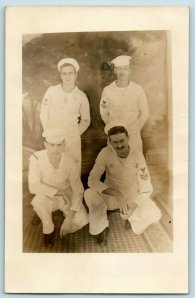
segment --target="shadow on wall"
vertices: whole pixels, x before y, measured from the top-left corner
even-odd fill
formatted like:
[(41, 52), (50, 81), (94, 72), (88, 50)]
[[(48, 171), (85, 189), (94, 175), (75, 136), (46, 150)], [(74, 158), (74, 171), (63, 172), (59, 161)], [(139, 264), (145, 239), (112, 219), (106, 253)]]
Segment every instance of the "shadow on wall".
[(42, 132), (42, 128), (39, 117), (40, 109), (40, 105), (44, 94), (49, 86), (59, 83), (59, 75), (56, 67), (59, 60), (65, 57), (72, 57), (78, 60), (80, 67), (77, 84), (87, 95), (89, 100), (91, 113), (91, 124), (87, 131), (82, 135), (82, 141), (83, 157), (86, 157), (86, 171), (90, 170), (91, 167), (99, 150), (106, 144), (106, 138), (103, 130), (104, 126), (99, 113), (99, 103), (102, 91), (104, 87), (114, 80), (114, 74), (109, 68), (102, 68), (102, 63), (110, 61), (117, 56), (123, 54), (132, 56), (132, 80), (143, 86), (147, 96), (150, 109), (150, 118), (142, 131), (142, 135), (144, 143), (144, 153), (151, 149), (168, 149), (168, 138), (167, 79), (167, 43), (165, 31), (136, 31), (134, 32), (97, 32), (75, 33), (60, 33), (42, 34), (38, 37), (27, 35), (23, 35), (23, 145), (36, 150), (44, 148), (41, 136)]

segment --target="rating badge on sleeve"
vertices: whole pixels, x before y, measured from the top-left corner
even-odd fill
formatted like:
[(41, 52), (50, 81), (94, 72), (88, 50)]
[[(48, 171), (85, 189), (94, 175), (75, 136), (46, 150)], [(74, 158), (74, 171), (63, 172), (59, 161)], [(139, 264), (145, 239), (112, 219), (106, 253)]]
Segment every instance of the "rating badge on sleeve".
[(144, 167), (145, 168), (140, 168), (141, 172), (140, 176), (141, 180), (146, 180), (144, 181), (148, 180), (149, 176), (148, 172), (146, 172), (146, 168)]

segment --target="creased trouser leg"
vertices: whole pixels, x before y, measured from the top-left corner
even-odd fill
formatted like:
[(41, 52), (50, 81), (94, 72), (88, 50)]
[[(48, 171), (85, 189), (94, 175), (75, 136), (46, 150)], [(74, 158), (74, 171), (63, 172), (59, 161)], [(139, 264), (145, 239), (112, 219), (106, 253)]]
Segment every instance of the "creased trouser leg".
[[(88, 219), (88, 215), (86, 210), (83, 204), (81, 204), (80, 210), (76, 212), (72, 220), (72, 224), (71, 226), (70, 233), (71, 233), (75, 232), (83, 227), (88, 224), (89, 220)], [(63, 197), (58, 197), (58, 209), (62, 211), (64, 215), (65, 218), (69, 212), (70, 208), (70, 206), (68, 205), (66, 205), (66, 201), (64, 201)]]
[(150, 198), (146, 199), (140, 199), (138, 198), (136, 202), (138, 205), (138, 206), (134, 211), (130, 218), (129, 219), (130, 224), (131, 222), (132, 229), (136, 234), (140, 234), (150, 225), (159, 221), (161, 217), (161, 212), (159, 208), (157, 206)]
[[(43, 228), (43, 233), (46, 234), (52, 233), (54, 229), (54, 225), (52, 219), (52, 212), (59, 210), (63, 212), (65, 218), (68, 213), (70, 208), (70, 206), (65, 199), (61, 196), (56, 197), (52, 199), (48, 197), (40, 195), (36, 195), (33, 199), (31, 203), (35, 211), (40, 218), (42, 222)], [(88, 215), (86, 210), (83, 204), (82, 203), (80, 210), (76, 212), (74, 217), (72, 221), (72, 227), (70, 232), (74, 232), (80, 229), (85, 226), (88, 222)]]
[(77, 212), (76, 213), (73, 219), (71, 229), (71, 233), (72, 233), (80, 229), (89, 223), (89, 218), (86, 210), (83, 204), (82, 205), (79, 211)]
[(46, 234), (52, 233), (54, 229), (54, 225), (52, 219), (52, 213), (55, 209), (53, 200), (45, 196), (41, 195), (36, 195), (33, 199), (31, 203), (32, 205), (34, 210), (41, 220), (42, 221), (43, 229), (43, 233)]
[(89, 209), (89, 230), (90, 234), (95, 235), (99, 234), (100, 233), (107, 227), (108, 227), (107, 210), (107, 206), (104, 199), (103, 199), (102, 195), (91, 188), (90, 188), (85, 191), (84, 195), (85, 201)]
[(67, 145), (65, 145), (65, 153), (67, 153), (77, 164), (79, 172), (81, 172), (81, 141), (80, 136), (79, 138), (74, 140), (67, 143)]

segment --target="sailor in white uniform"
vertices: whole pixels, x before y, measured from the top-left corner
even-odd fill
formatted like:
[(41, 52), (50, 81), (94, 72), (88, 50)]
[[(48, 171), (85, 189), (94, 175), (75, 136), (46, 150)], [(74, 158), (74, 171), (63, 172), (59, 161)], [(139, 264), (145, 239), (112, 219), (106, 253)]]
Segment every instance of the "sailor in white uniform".
[(101, 99), (100, 104), (100, 111), (101, 117), (105, 124), (114, 121), (120, 121), (125, 122), (129, 133), (131, 137), (131, 141), (130, 141), (132, 150), (138, 150), (142, 151), (142, 141), (140, 133), (149, 116), (149, 109), (146, 96), (144, 91), (142, 87), (134, 82), (130, 80), (131, 68), (131, 57), (123, 55), (117, 57), (111, 62), (114, 66), (114, 71), (116, 75), (116, 80), (104, 88)]
[(59, 127), (64, 129), (65, 136), (66, 142), (66, 151), (77, 163), (80, 169), (81, 167), (81, 141), (80, 137), (88, 127), (90, 124), (90, 110), (88, 100), (86, 94), (79, 89), (76, 85), (76, 80), (79, 69), (79, 64), (75, 59), (71, 58), (65, 58), (60, 60), (57, 66), (60, 76), (62, 83), (54, 86), (49, 87), (44, 96), (42, 102), (40, 117), (42, 124), (44, 130), (51, 128), (57, 128)]
[(69, 233), (77, 231), (88, 223), (88, 215), (82, 202), (84, 189), (80, 180), (80, 175), (75, 162), (67, 154), (63, 152), (65, 142), (64, 139), (64, 130), (52, 128), (44, 131), (43, 136), (46, 139), (44, 143), (46, 149), (36, 152), (30, 157), (29, 174), (28, 179), (30, 192), (35, 195), (31, 203), (34, 210), (41, 220), (43, 226), (44, 242), (46, 246), (54, 244), (54, 224), (52, 220), (52, 211), (61, 210), (65, 218), (60, 231), (61, 238)]
[[(129, 136), (125, 126), (121, 126), (122, 123), (117, 123), (119, 124), (112, 127), (108, 124), (105, 129), (109, 139), (110, 145), (102, 149), (98, 155), (93, 168), (90, 173), (88, 180), (89, 189), (86, 190), (84, 195), (85, 201), (89, 209), (89, 226), (90, 234), (97, 236), (97, 242), (100, 244), (107, 242), (107, 237), (109, 224), (107, 216), (107, 210), (120, 209), (122, 218), (125, 219), (135, 234), (140, 234), (151, 224), (159, 221), (161, 217), (161, 213), (158, 207), (150, 198), (150, 196), (153, 190), (147, 166), (143, 155), (139, 152), (136, 154), (132, 152), (129, 144)], [(106, 178), (104, 182), (101, 181), (101, 177), (104, 172), (106, 173)]]

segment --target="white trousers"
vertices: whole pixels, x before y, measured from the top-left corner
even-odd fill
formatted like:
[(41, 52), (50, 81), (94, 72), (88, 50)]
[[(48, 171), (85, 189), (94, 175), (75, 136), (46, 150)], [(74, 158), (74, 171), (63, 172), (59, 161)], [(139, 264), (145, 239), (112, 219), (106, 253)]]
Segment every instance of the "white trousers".
[[(100, 193), (91, 188), (86, 190), (84, 195), (85, 201), (89, 209), (89, 230), (91, 235), (96, 235), (102, 232), (105, 228), (109, 226), (107, 215), (107, 210), (113, 210), (119, 208), (117, 199), (113, 196), (108, 195)], [(146, 197), (144, 194), (140, 194), (134, 202), (138, 205), (130, 216), (126, 217), (130, 223), (133, 231), (136, 234), (140, 234), (151, 224), (159, 221), (161, 217), (161, 211), (151, 199)]]
[[(56, 211), (57, 210), (61, 210), (65, 218), (70, 209), (70, 205), (68, 203), (62, 196), (58, 196), (54, 198), (50, 198), (46, 196), (40, 195), (36, 195), (33, 199), (31, 203), (35, 212), (36, 212), (40, 219), (41, 219), (43, 227), (43, 233), (46, 234), (52, 233), (54, 229), (54, 224), (52, 220), (52, 212)], [(80, 229), (85, 226), (88, 222), (88, 215), (86, 210), (83, 204), (82, 203), (80, 210), (77, 212), (75, 214), (72, 221), (72, 226), (70, 232), (72, 233)]]
[(78, 137), (79, 138), (72, 141), (68, 141), (65, 145), (65, 150), (64, 152), (68, 154), (76, 163), (80, 172), (81, 172), (81, 139), (82, 138)]
[(143, 152), (143, 150), (142, 145), (143, 147), (142, 139), (140, 133), (134, 134), (129, 133), (130, 137), (130, 142), (129, 140), (130, 146), (132, 151), (136, 153), (139, 152)]

